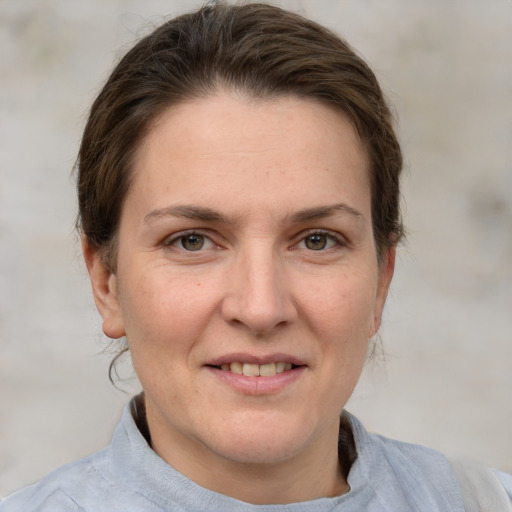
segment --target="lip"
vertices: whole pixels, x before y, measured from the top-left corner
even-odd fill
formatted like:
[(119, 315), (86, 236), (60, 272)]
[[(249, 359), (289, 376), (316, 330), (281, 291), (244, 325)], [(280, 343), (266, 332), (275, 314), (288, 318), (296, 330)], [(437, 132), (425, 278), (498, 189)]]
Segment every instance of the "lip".
[[(243, 394), (255, 396), (271, 395), (281, 392), (299, 380), (306, 372), (308, 365), (301, 359), (296, 356), (285, 353), (276, 353), (259, 355), (244, 353), (230, 353), (208, 360), (203, 366), (216, 380), (236, 391)], [(284, 362), (291, 363), (294, 367), (290, 370), (285, 371), (269, 377), (260, 377), (248, 376), (236, 374), (230, 371), (223, 370), (219, 367), (224, 364), (229, 364), (234, 362), (263, 365), (275, 362)]]
[(206, 362), (204, 366), (220, 366), (223, 364), (228, 364), (233, 362), (237, 362), (251, 364), (257, 364), (262, 365), (280, 361), (292, 363), (294, 366), (303, 367), (307, 366), (306, 362), (290, 354), (282, 353), (276, 353), (264, 355), (256, 355), (244, 353), (231, 353), (213, 359)]
[(307, 366), (298, 366), (290, 370), (288, 370), (270, 377), (255, 377), (236, 374), (229, 371), (222, 370), (215, 366), (206, 366), (202, 367), (223, 384), (240, 393), (248, 395), (257, 396), (272, 395), (283, 391), (295, 383), (304, 375), (307, 370)]

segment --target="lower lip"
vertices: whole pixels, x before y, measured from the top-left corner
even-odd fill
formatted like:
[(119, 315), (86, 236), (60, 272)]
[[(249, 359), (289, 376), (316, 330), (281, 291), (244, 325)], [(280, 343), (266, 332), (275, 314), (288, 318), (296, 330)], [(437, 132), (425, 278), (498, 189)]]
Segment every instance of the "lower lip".
[(264, 395), (274, 394), (293, 384), (304, 375), (306, 368), (304, 365), (291, 370), (285, 371), (269, 377), (257, 377), (240, 375), (224, 370), (212, 367), (203, 367), (209, 371), (218, 379), (237, 391), (245, 394), (257, 396)]

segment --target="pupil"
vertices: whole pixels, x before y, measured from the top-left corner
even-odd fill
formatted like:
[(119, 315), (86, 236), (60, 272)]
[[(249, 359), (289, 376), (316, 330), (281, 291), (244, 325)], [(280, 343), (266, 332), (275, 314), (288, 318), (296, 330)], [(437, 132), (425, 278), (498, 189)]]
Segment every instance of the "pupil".
[(200, 235), (186, 235), (188, 236), (182, 238), (182, 245), (186, 250), (193, 251), (198, 250), (202, 248), (204, 244), (204, 237)]
[(311, 235), (306, 238), (306, 245), (308, 249), (315, 250), (320, 250), (325, 248), (327, 243), (327, 240), (325, 235), (319, 234), (313, 234), (315, 235)]

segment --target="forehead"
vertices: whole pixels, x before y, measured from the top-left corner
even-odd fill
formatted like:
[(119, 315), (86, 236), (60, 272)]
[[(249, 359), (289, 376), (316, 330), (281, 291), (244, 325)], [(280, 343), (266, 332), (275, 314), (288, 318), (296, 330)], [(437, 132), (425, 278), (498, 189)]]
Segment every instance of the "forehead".
[(152, 126), (136, 154), (131, 193), (140, 193), (157, 201), (169, 201), (173, 195), (181, 194), (222, 204), (224, 196), (229, 195), (230, 202), (226, 207), (251, 199), (263, 202), (279, 201), (285, 204), (293, 199), (317, 205), (339, 202), (340, 194), (345, 202), (360, 201), (363, 194), (369, 200), (368, 155), (352, 124), (344, 114), (317, 101), (293, 97), (281, 97), (270, 99), (254, 99), (234, 94), (220, 93), (213, 96), (183, 102), (166, 110)]

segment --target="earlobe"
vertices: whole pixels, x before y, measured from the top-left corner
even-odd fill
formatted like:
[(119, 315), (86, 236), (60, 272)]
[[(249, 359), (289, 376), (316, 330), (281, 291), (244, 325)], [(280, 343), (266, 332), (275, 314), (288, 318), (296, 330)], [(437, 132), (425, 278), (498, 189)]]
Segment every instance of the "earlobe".
[(369, 333), (369, 339), (376, 335), (380, 327), (382, 315), (388, 292), (391, 281), (394, 273), (396, 253), (396, 246), (392, 246), (391, 248), (385, 250), (380, 263), (379, 264), (379, 270), (378, 285), (374, 310), (373, 320), (370, 326)]
[(124, 325), (119, 301), (116, 275), (110, 270), (106, 266), (101, 256), (99, 249), (91, 246), (84, 238), (82, 244), (83, 253), (90, 279), (96, 306), (103, 320), (103, 332), (110, 338), (117, 339), (125, 336)]

